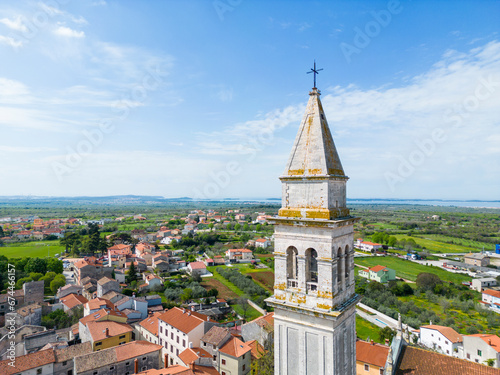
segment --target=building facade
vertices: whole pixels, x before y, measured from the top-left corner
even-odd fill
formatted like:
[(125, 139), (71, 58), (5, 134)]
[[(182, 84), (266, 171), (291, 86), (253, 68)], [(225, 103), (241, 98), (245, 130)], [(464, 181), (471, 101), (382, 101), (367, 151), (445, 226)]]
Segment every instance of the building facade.
[(274, 308), (275, 375), (314, 375), (318, 374), (341, 375), (355, 375), (356, 368), (355, 306), (359, 298), (354, 292), (354, 268), (353, 225), (359, 219), (351, 216), (346, 204), (346, 183), (348, 178), (345, 174), (324, 114), (317, 87), (313, 89), (284, 174), (280, 178), (282, 185), (282, 206), (277, 216), (268, 220), (275, 225), (275, 276), (274, 295), (266, 301)]

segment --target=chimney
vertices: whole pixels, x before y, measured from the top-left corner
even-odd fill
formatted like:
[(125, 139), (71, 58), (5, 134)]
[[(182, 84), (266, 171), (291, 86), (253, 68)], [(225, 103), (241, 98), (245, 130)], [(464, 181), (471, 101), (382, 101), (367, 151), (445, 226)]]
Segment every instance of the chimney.
[(372, 345), (374, 345), (374, 340), (371, 340), (370, 343)]
[(169, 364), (168, 363), (169, 358), (168, 354), (165, 354), (164, 357), (164, 367), (167, 368), (168, 368)]
[(187, 311), (185, 310), (187, 309), (183, 308), (183, 314)]
[(190, 367), (191, 371), (195, 372), (195, 363), (194, 361), (190, 363)]
[(491, 339), (488, 339), (488, 343), (490, 347), (492, 344), (491, 343)]
[(188, 314), (188, 316), (191, 316), (191, 311), (189, 311)]
[(388, 347), (389, 343), (389, 339), (385, 339), (385, 345), (387, 345)]
[(137, 357), (134, 361), (134, 374), (137, 374), (139, 372), (138, 369), (139, 365), (138, 364), (138, 360)]
[(105, 334), (107, 338), (109, 335), (109, 328), (106, 328)]

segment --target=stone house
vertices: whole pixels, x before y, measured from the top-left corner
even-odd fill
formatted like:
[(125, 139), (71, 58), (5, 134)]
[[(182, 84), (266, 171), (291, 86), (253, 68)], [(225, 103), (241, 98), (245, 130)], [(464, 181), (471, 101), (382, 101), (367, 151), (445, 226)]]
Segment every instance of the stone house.
[(118, 282), (115, 280), (108, 277), (103, 277), (97, 281), (97, 297), (101, 297), (105, 294), (111, 291), (120, 292), (121, 292), (121, 288)]

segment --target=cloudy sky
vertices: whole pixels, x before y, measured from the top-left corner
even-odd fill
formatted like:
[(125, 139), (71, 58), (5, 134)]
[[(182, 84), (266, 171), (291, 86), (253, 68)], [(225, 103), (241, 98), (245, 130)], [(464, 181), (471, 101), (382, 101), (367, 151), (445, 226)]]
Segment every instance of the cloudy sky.
[(33, 0), (0, 3), (0, 195), (45, 195), (56, 196), (133, 194), (209, 198), (238, 197), (279, 197), (281, 192), (278, 177), (282, 174), (313, 83), (311, 75), (306, 74), (314, 60), (323, 69), (317, 77), (324, 107), (345, 171), (349, 175), (348, 192), (349, 198), (391, 198), (500, 199), (500, 1), (277, 1), (221, 0), (185, 1)]

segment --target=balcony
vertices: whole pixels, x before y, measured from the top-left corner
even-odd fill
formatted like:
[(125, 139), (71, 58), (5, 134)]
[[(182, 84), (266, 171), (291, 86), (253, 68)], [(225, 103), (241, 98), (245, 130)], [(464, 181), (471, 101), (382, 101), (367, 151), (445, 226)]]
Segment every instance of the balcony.
[(308, 282), (306, 283), (307, 287), (307, 291), (310, 292), (317, 292), (318, 288), (318, 283), (314, 282)]
[(299, 287), (298, 280), (294, 279), (288, 279), (287, 282), (287, 288), (297, 288)]

